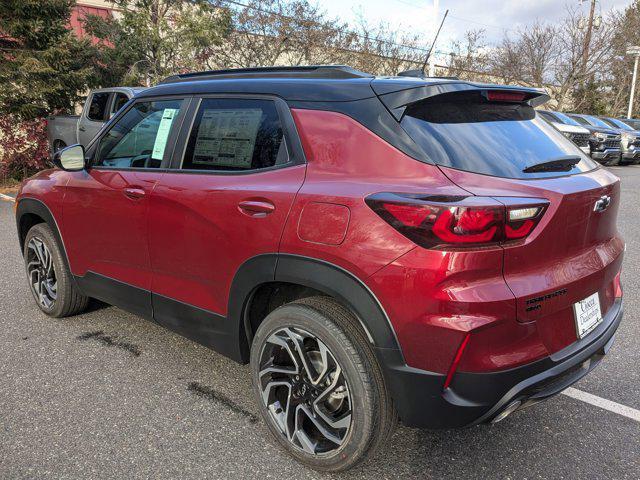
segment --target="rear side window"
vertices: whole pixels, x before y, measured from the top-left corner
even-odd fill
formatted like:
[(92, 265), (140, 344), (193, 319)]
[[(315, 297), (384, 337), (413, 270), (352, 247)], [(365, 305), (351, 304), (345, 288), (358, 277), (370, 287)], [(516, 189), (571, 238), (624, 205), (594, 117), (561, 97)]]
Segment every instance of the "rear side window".
[(288, 163), (288, 157), (281, 123), (275, 103), (271, 100), (253, 99), (203, 99), (198, 109), (188, 141), (181, 169), (220, 171), (242, 171), (268, 168)]
[[(582, 172), (594, 169), (596, 165), (577, 146), (549, 124), (540, 118), (532, 107), (523, 103), (489, 102), (479, 91), (442, 94), (411, 105), (407, 109), (402, 120), (402, 126), (413, 139), (419, 144), (434, 163), (466, 171), (508, 178), (541, 178)], [(534, 165), (559, 159), (568, 156), (579, 157), (581, 161), (569, 170), (560, 172), (544, 171), (526, 174), (524, 170)]]
[(106, 114), (107, 106), (110, 94), (108, 93), (94, 93), (91, 97), (91, 101), (88, 112), (87, 116), (90, 120), (95, 121), (104, 121), (106, 118)]
[(122, 93), (115, 93), (115, 95), (113, 103), (110, 114), (110, 117), (117, 112), (128, 102), (129, 98), (126, 94)]

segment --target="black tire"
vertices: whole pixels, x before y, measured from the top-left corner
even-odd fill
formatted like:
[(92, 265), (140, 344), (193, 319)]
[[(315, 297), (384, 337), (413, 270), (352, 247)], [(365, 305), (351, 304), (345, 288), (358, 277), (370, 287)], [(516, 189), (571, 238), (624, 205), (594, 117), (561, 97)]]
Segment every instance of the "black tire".
[[(379, 365), (370, 344), (356, 319), (349, 310), (330, 298), (317, 296), (298, 300), (280, 307), (269, 314), (258, 328), (252, 344), (251, 355), (251, 369), (255, 395), (262, 417), (279, 445), (300, 462), (316, 470), (335, 472), (347, 470), (370, 458), (386, 443), (393, 433), (397, 422), (397, 417)], [(343, 435), (341, 443), (330, 450), (311, 453), (295, 443), (297, 430), (291, 441), (288, 435), (289, 429), (283, 432), (283, 422), (278, 426), (276, 413), (287, 419), (288, 408), (278, 409), (283, 403), (277, 402), (268, 409), (267, 404), (270, 400), (264, 398), (264, 392), (276, 388), (263, 388), (267, 384), (279, 383), (272, 373), (264, 374), (265, 356), (270, 358), (269, 365), (274, 365), (274, 357), (265, 354), (273, 352), (274, 338), (282, 332), (291, 330), (309, 335), (298, 345), (307, 345), (317, 340), (326, 346), (330, 354), (339, 366), (345, 381), (346, 394), (350, 408), (350, 424)], [(303, 415), (302, 425), (306, 421), (313, 430), (315, 425), (308, 415)], [(289, 395), (286, 405), (301, 401)], [(293, 419), (297, 429), (298, 409)], [(313, 401), (313, 417), (318, 418)], [(288, 389), (289, 393), (301, 390)]]
[[(69, 268), (51, 229), (45, 222), (33, 226), (29, 231), (25, 239), (23, 253), (31, 292), (39, 308), (49, 316), (59, 318), (78, 314), (86, 309), (89, 298), (81, 294), (73, 282)], [(40, 296), (34, 283), (34, 278), (39, 278), (40, 273), (34, 272), (34, 260), (38, 261), (34, 246), (40, 246), (40, 241), (46, 249), (45, 257), (50, 257), (50, 268), (53, 273), (55, 281), (55, 298), (45, 291), (46, 303)], [(42, 272), (49, 268), (41, 268)]]

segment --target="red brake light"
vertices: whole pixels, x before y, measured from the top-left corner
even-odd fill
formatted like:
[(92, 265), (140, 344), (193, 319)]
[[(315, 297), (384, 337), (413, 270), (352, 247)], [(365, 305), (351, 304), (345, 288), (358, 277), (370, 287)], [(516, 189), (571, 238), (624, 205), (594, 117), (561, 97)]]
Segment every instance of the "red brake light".
[(493, 90), (489, 90), (487, 93), (487, 99), (492, 102), (514, 102), (518, 103), (523, 102), (527, 95), (527, 94), (523, 92), (511, 91)]
[(533, 205), (520, 203), (506, 206), (496, 199), (485, 197), (463, 197), (421, 196), (389, 193), (381, 193), (366, 197), (366, 203), (390, 225), (417, 244), (426, 248), (436, 248), (451, 247), (455, 248), (474, 247), (485, 247), (523, 239), (531, 233), (541, 217), (546, 205), (539, 202)]

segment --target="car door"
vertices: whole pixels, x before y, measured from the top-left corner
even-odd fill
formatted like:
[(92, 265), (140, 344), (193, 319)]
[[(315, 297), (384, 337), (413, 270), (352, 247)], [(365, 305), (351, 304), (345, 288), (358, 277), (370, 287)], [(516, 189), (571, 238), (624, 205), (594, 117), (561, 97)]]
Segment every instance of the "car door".
[(92, 160), (89, 170), (72, 173), (65, 189), (64, 206), (64, 229), (71, 269), (86, 294), (146, 316), (151, 316), (150, 290), (151, 284), (151, 273), (148, 247), (147, 216), (149, 204), (149, 196), (162, 176), (168, 163), (182, 106), (186, 100), (173, 99), (140, 99), (119, 115), (112, 124), (91, 147)]
[(194, 101), (191, 114), (185, 120), (171, 168), (159, 181), (151, 197), (149, 228), (150, 256), (153, 273), (153, 295), (154, 317), (159, 323), (224, 351), (216, 340), (227, 330), (220, 322), (226, 316), (230, 285), (239, 267), (250, 258), (267, 253), (277, 253), (281, 236), (289, 210), (304, 179), (305, 167), (303, 154), (288, 107), (282, 100), (271, 98), (210, 97)]
[(108, 119), (109, 106), (113, 95), (109, 92), (95, 91), (91, 95), (87, 100), (83, 112), (78, 122), (78, 142), (82, 145), (87, 146), (100, 130), (104, 124)]

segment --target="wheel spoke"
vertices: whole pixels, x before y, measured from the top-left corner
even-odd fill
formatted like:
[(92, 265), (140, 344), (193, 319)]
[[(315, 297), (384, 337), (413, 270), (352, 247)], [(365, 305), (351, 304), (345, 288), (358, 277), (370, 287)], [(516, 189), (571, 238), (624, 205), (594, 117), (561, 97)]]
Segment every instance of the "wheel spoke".
[(57, 282), (55, 276), (55, 269), (53, 263), (53, 257), (50, 251), (44, 242), (36, 237), (32, 237), (28, 244), (27, 265), (27, 271), (30, 278), (31, 287), (38, 302), (41, 306), (47, 309), (52, 307), (57, 297)]
[(314, 425), (319, 433), (325, 438), (338, 446), (342, 444), (342, 439), (337, 435), (331, 431), (331, 427), (328, 428), (327, 424), (304, 405), (300, 405), (298, 408), (298, 411), (303, 413)]
[(262, 400), (273, 422), (291, 444), (308, 453), (315, 454), (325, 453), (340, 448), (351, 426), (352, 415), (350, 394), (342, 370), (335, 357), (323, 342), (313, 335), (299, 328), (285, 327), (270, 335), (263, 346), (258, 376), (261, 387)]

